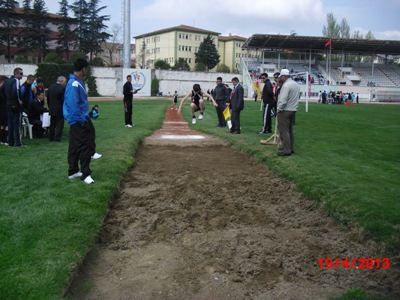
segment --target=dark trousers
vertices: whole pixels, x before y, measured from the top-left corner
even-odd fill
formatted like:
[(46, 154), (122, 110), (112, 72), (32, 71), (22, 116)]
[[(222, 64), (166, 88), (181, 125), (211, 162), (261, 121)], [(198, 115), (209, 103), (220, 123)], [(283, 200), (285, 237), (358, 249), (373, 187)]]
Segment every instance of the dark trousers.
[(33, 137), (38, 138), (44, 137), (43, 136), (44, 130), (42, 126), (42, 121), (38, 120), (34, 120), (30, 119), (29, 122), (33, 125), (32, 129)]
[(52, 115), (50, 120), (49, 137), (50, 141), (56, 140), (54, 141), (60, 141), (62, 136), (64, 125), (64, 120), (63, 116), (60, 116)]
[(293, 147), (294, 145), (294, 141), (293, 128), (295, 116), (296, 111), (280, 111), (282, 112), (278, 112), (277, 118), (278, 122), (278, 127), (280, 142), (278, 149), (278, 153), (285, 154), (289, 154), (293, 153), (294, 149)]
[(225, 111), (226, 106), (226, 102), (224, 101), (217, 101), (218, 107), (217, 105), (216, 110), (218, 118), (218, 126), (223, 127), (227, 126), (226, 125), (226, 123), (223, 113), (224, 109)]
[(89, 120), (83, 124), (77, 123), (70, 126), (69, 146), (68, 153), (68, 162), (69, 166), (68, 173), (69, 176), (78, 172), (79, 168), (78, 162), (80, 165), (80, 169), (83, 174), (81, 179), (85, 178), (91, 174), (90, 165), (91, 157), (94, 152), (93, 146), (95, 138), (95, 130), (91, 120)]
[(273, 104), (265, 104), (264, 102), (263, 107), (263, 124), (262, 131), (265, 132), (272, 132), (271, 123), (271, 112), (273, 108)]
[(125, 125), (132, 125), (132, 99), (124, 99), (124, 103), (125, 119)]
[(240, 133), (240, 110), (237, 111), (233, 110), (231, 112), (231, 116), (232, 128), (230, 130), (231, 132), (235, 132)]
[(21, 114), (20, 112), (16, 112), (9, 110), (8, 113), (8, 142), (9, 146), (21, 146), (20, 128), (21, 120)]

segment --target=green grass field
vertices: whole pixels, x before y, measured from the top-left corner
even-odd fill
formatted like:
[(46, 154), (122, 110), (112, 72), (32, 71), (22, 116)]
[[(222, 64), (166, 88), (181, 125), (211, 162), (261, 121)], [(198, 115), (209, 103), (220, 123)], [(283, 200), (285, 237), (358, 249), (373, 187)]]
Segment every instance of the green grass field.
[[(171, 103), (166, 101), (136, 101), (134, 107), (134, 121), (137, 126), (132, 129), (124, 129), (121, 103), (100, 103), (101, 117), (95, 123), (97, 134), (97, 150), (105, 156), (91, 165), (96, 183), (92, 186), (86, 186), (78, 180), (70, 181), (66, 178), (67, 172), (66, 156), (68, 143), (65, 135), (62, 143), (49, 143), (46, 139), (26, 141), (27, 146), (19, 149), (0, 147), (0, 299), (50, 299), (59, 298), (69, 279), (71, 270), (80, 262), (95, 240), (111, 199), (122, 177), (134, 162), (134, 154), (140, 141), (161, 125), (165, 108)], [(258, 132), (261, 121), (259, 103), (247, 102), (242, 117), (242, 135), (230, 135), (224, 129), (216, 128), (216, 114), (214, 109), (208, 104), (205, 119), (192, 127), (224, 138), (235, 147), (256, 157), (277, 173), (296, 183), (299, 190), (309, 197), (325, 205), (330, 214), (342, 222), (360, 224), (371, 238), (386, 242), (392, 250), (400, 246), (400, 171), (400, 106), (363, 105), (353, 106), (310, 105), (310, 112), (305, 114), (302, 106), (296, 118), (295, 139), (295, 155), (291, 157), (277, 157), (275, 146), (260, 146)], [(190, 119), (187, 103), (184, 108), (185, 117)]]
[(97, 150), (105, 156), (91, 164), (95, 185), (87, 186), (78, 180), (71, 181), (67, 179), (67, 163), (66, 159), (68, 143), (65, 135), (61, 143), (49, 143), (47, 139), (31, 140), (23, 140), (27, 147), (17, 148), (0, 147), (0, 186), (0, 299), (55, 299), (61, 297), (61, 293), (69, 279), (71, 271), (87, 252), (95, 240), (113, 194), (116, 190), (121, 179), (134, 162), (134, 154), (138, 145), (142, 139), (161, 126), (167, 102), (153, 101), (139, 101), (134, 103), (134, 121), (137, 126), (131, 129), (124, 128), (122, 103), (99, 103), (101, 115), (94, 123), (97, 131)]
[[(192, 127), (207, 133), (219, 136), (228, 141), (235, 147), (256, 157), (265, 163), (277, 173), (295, 183), (300, 191), (310, 198), (322, 202), (330, 214), (343, 223), (360, 224), (365, 230), (366, 237), (386, 242), (390, 251), (397, 251), (400, 246), (400, 105), (325, 105), (311, 104), (307, 114), (302, 104), (296, 116), (295, 137), (295, 155), (288, 157), (276, 157), (276, 146), (264, 146), (259, 144), (259, 140), (266, 137), (257, 134), (261, 126), (260, 102), (247, 102), (241, 117), (242, 135), (227, 134), (226, 129), (217, 128), (216, 114), (212, 105), (207, 105), (205, 119)], [(184, 113), (187, 120), (191, 118), (188, 107), (184, 107)]]

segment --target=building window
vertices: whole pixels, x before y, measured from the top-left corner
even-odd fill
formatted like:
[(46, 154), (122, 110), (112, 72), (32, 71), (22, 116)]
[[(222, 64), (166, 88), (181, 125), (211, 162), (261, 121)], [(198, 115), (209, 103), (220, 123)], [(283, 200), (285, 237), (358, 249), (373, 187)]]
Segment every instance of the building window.
[(191, 58), (189, 58), (189, 63), (191, 63)]
[(186, 35), (186, 39), (189, 39), (189, 35), (187, 33)]
[(195, 53), (199, 52), (198, 51), (198, 47), (195, 47)]
[(179, 37), (181, 40), (181, 34), (179, 32)]
[(191, 52), (191, 46), (189, 46), (189, 52)]

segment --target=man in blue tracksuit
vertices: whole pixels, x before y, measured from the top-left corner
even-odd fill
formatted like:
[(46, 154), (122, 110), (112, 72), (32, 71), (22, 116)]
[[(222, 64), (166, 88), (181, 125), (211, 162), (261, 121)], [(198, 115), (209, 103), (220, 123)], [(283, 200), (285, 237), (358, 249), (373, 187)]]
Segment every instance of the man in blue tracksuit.
[[(68, 173), (68, 178), (71, 179), (80, 177), (86, 184), (92, 184), (94, 181), (91, 176), (90, 163), (92, 156), (95, 152), (95, 130), (88, 114), (89, 110), (88, 98), (85, 86), (84, 79), (87, 73), (88, 64), (86, 60), (82, 59), (77, 59), (73, 65), (74, 74), (71, 74), (65, 91), (64, 98), (63, 113), (65, 118), (70, 126), (70, 131), (68, 155), (68, 162), (69, 166)], [(78, 164), (80, 162), (80, 171)]]

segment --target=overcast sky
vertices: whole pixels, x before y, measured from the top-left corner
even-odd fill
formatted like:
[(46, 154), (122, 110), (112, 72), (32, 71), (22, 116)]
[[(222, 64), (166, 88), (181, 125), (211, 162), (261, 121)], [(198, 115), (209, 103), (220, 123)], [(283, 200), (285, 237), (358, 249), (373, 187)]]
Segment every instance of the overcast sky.
[[(288, 34), (293, 31), (300, 35), (321, 36), (327, 13), (332, 12), (339, 21), (344, 17), (348, 20), (352, 31), (359, 30), (364, 33), (371, 29), (377, 39), (391, 39), (400, 40), (400, 0), (366, 0), (362, 1), (340, 0), (240, 0), (131, 0), (131, 35), (133, 36), (167, 27), (183, 24), (218, 32), (225, 35), (230, 33), (248, 37), (255, 33)], [(115, 24), (121, 25), (122, 19), (122, 0), (100, 0), (101, 4), (107, 6), (103, 13), (112, 16), (108, 26)], [(58, 0), (45, 0), (49, 12), (59, 12)], [(73, 0), (68, 0), (71, 4)]]

